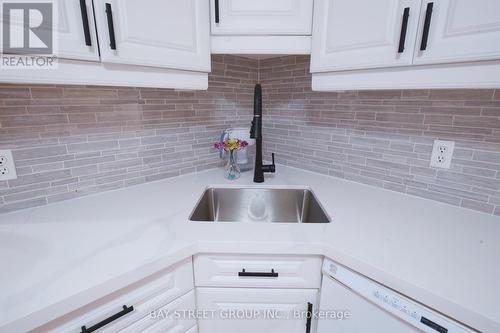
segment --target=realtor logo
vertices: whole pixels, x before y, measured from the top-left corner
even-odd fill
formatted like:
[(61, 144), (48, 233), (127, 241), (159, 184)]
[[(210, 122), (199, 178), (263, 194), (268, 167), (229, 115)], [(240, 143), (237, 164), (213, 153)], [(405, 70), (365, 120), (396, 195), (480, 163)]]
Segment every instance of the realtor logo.
[(2, 21), (3, 53), (8, 54), (28, 54), (49, 55), (53, 53), (53, 3), (5, 2), (2, 7)]

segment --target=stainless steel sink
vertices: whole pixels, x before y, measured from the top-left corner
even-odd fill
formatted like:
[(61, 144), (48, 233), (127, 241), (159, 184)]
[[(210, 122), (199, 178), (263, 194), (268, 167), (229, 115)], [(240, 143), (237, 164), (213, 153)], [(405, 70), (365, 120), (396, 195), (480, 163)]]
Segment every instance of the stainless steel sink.
[(211, 222), (270, 222), (293, 223), (329, 223), (330, 219), (320, 204), (311, 190), (307, 189), (271, 188), (215, 188), (211, 187), (206, 189), (197, 204), (190, 217), (190, 221)]

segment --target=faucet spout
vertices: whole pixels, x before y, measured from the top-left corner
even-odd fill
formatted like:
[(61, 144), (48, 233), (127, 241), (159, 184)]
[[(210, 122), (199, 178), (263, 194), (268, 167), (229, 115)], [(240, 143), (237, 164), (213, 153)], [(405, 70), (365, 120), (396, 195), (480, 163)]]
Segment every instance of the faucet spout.
[(264, 172), (275, 173), (274, 152), (272, 155), (272, 165), (263, 165), (262, 158), (262, 89), (260, 84), (256, 84), (254, 91), (254, 115), (251, 128), (250, 135), (251, 138), (255, 139), (256, 143), (256, 154), (255, 158), (254, 179), (254, 183), (260, 183), (264, 182)]

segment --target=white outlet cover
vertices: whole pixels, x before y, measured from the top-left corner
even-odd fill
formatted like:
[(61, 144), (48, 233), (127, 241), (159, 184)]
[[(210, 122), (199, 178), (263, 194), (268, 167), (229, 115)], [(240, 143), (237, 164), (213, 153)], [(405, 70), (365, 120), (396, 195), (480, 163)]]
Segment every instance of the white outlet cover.
[(17, 175), (14, 161), (13, 156), (11, 150), (0, 150), (0, 181), (3, 181), (17, 179)]
[(451, 141), (435, 140), (431, 157), (430, 166), (438, 168), (450, 169), (454, 150), (455, 142)]

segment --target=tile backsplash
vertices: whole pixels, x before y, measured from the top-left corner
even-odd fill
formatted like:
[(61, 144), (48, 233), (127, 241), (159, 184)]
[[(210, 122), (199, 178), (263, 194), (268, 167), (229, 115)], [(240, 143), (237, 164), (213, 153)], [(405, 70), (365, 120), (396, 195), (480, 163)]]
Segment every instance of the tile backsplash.
[(240, 125), (249, 126), (253, 109), (253, 86), (257, 79), (257, 61), (233, 56), (213, 56), (208, 91), (179, 91), (168, 89), (159, 89), (71, 86), (26, 86), (14, 85), (0, 86), (0, 149), (13, 149), (18, 175), (18, 180), (0, 182), (0, 213), (62, 200), (216, 167), (219, 163), (218, 155), (211, 147), (224, 128)]
[[(40, 86), (10, 85), (0, 86), (0, 149), (13, 149), (19, 179), (0, 183), (0, 213), (49, 203), (220, 166), (218, 156), (211, 146), (225, 127), (250, 125), (253, 107), (253, 86), (260, 79), (263, 86), (264, 100), (264, 134), (265, 156), (275, 151), (278, 163), (288, 165), (493, 214), (500, 215), (500, 90), (420, 90), (312, 92), (308, 56), (295, 56), (257, 60), (233, 56), (213, 56), (208, 91), (183, 91), (160, 89), (72, 86)], [(450, 170), (430, 168), (429, 164), (433, 141), (438, 138), (457, 142)]]
[[(493, 214), (500, 215), (500, 90), (415, 90), (371, 91), (311, 92), (311, 76), (309, 72), (309, 56), (290, 56), (280, 58), (261, 60), (259, 64), (259, 73), (264, 95), (264, 140), (267, 153), (276, 152), (277, 162), (334, 176)], [(457, 141), (450, 170), (429, 168), (433, 140), (439, 139)]]

